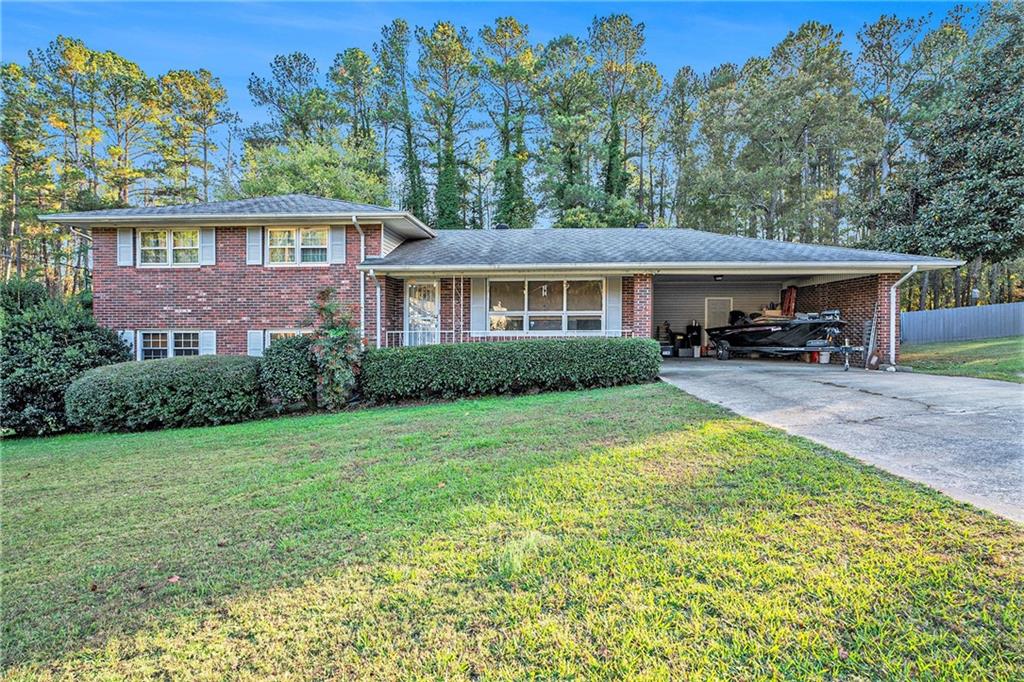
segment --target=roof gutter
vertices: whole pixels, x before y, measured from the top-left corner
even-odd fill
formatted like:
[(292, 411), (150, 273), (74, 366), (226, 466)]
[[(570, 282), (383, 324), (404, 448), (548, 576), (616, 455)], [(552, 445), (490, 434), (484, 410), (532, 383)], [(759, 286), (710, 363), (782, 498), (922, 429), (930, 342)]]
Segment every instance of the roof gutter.
[[(350, 214), (297, 213), (291, 214), (215, 214), (159, 215), (91, 216), (87, 214), (56, 213), (37, 216), (43, 222), (54, 222), (91, 227), (96, 226), (133, 226), (141, 224), (160, 225), (183, 225), (200, 224), (212, 226), (236, 226), (272, 224), (286, 224), (298, 222), (331, 222), (348, 221)], [(384, 221), (405, 220), (426, 236), (436, 236), (435, 232), (409, 212), (397, 212), (393, 213), (374, 213), (358, 214), (361, 221)]]
[(889, 365), (895, 368), (896, 362), (896, 318), (899, 313), (896, 306), (896, 299), (898, 287), (905, 281), (918, 272), (918, 266), (914, 265), (909, 272), (895, 282), (890, 288), (889, 292), (890, 296), (889, 305), (890, 309), (889, 322)]
[(849, 273), (876, 274), (880, 272), (897, 272), (933, 270), (962, 266), (962, 261), (943, 259), (934, 261), (908, 262), (880, 261), (814, 262), (715, 262), (690, 261), (684, 262), (584, 263), (465, 264), (453, 265), (408, 265), (373, 262), (361, 264), (359, 268), (365, 270), (373, 268), (380, 273), (408, 273), (415, 274), (438, 273), (483, 273), (500, 272), (504, 273), (548, 271), (556, 272), (589, 271), (609, 273), (694, 274), (816, 274)]

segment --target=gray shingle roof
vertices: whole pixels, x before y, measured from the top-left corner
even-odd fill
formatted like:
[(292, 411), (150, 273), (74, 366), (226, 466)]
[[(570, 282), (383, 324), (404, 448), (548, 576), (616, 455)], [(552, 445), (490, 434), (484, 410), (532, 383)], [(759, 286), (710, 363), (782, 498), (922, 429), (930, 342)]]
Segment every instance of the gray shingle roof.
[(102, 210), (77, 213), (55, 214), (45, 217), (54, 221), (89, 220), (100, 218), (164, 217), (168, 218), (198, 216), (257, 216), (332, 215), (351, 213), (378, 214), (402, 213), (396, 209), (300, 194), (169, 206), (156, 206)]
[(602, 264), (606, 265), (732, 263), (740, 264), (787, 263), (803, 264), (856, 263), (889, 263), (908, 266), (914, 264), (944, 267), (956, 265), (959, 261), (887, 252), (755, 239), (687, 229), (645, 229), (603, 228), (596, 229), (497, 230), (439, 230), (436, 238), (407, 241), (382, 259), (368, 259), (368, 264), (383, 270), (402, 268), (422, 269), (431, 266), (447, 269), (463, 266), (491, 266), (498, 267)]

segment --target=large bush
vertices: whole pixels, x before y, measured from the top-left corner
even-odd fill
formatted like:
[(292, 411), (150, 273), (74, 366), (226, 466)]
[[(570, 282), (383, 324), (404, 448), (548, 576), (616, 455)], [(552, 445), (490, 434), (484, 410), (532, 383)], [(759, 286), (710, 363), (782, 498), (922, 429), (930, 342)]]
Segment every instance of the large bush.
[(320, 407), (330, 410), (342, 409), (352, 400), (356, 392), (362, 359), (365, 351), (360, 333), (350, 313), (341, 309), (332, 287), (319, 291), (314, 306), (316, 328), (313, 335), (312, 350), (316, 362), (317, 380), (317, 401)]
[(14, 277), (0, 285), (0, 306), (3, 316), (17, 315), (48, 300), (48, 293), (46, 287), (40, 282), (28, 279)]
[(221, 424), (251, 419), (259, 414), (262, 403), (258, 358), (239, 356), (214, 356), (210, 355), (123, 363), (95, 369), (85, 373), (68, 388), (65, 401), (68, 422), (71, 426), (98, 431), (126, 431)]
[(0, 333), (0, 425), (19, 435), (37, 435), (58, 432), (66, 427), (64, 404), (65, 390), (79, 374), (94, 367), (129, 360), (129, 349), (115, 332), (99, 327), (91, 316), (78, 305), (48, 299), (40, 303), (35, 293), (26, 294), (23, 288), (17, 296), (5, 294), (5, 304), (17, 300), (20, 307), (30, 300), (36, 303), (19, 311), (12, 305), (13, 314), (4, 313)]
[(535, 390), (566, 390), (644, 382), (656, 379), (660, 366), (660, 349), (655, 341), (648, 339), (579, 338), (575, 339), (540, 339), (519, 341), (468, 343), (374, 350), (368, 353), (363, 362), (361, 379), (364, 398), (375, 402), (444, 398), (500, 393), (518, 393)]
[(264, 396), (268, 403), (279, 411), (298, 404), (307, 407), (313, 407), (316, 403), (317, 379), (317, 364), (312, 352), (312, 337), (305, 335), (297, 335), (276, 340), (265, 350), (260, 369), (260, 380)]

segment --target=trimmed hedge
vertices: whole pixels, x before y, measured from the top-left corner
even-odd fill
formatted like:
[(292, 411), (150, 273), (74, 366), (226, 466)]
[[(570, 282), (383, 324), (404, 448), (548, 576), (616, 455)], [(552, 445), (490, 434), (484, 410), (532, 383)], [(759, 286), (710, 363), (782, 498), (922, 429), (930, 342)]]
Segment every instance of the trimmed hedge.
[(368, 353), (363, 362), (361, 379), (364, 398), (376, 403), (440, 398), (449, 399), (476, 395), (590, 388), (651, 381), (657, 378), (661, 361), (659, 344), (651, 339), (578, 338), (574, 339), (537, 339), (520, 341), (465, 343), (375, 350)]
[(120, 363), (90, 370), (73, 382), (65, 394), (65, 408), (69, 424), (75, 427), (98, 431), (137, 431), (153, 429), (210, 425), (242, 421), (258, 417), (262, 404), (259, 358), (214, 355)]
[(305, 407), (316, 407), (317, 374), (316, 360), (312, 351), (312, 337), (308, 335), (297, 335), (276, 340), (265, 350), (260, 369), (260, 380), (264, 397), (276, 410), (281, 411), (300, 403)]

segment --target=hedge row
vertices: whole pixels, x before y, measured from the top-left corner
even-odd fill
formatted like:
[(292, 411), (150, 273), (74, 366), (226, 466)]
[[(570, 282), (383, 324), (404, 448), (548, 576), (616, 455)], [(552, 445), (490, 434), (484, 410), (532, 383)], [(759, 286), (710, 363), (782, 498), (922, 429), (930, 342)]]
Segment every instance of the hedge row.
[(661, 362), (659, 345), (651, 339), (578, 338), (574, 339), (536, 339), (517, 341), (451, 344), (377, 350), (369, 352), (363, 362), (361, 378), (363, 397), (375, 403), (409, 400), (450, 399), (476, 395), (590, 388), (651, 381), (657, 378)]
[(197, 356), (115, 364), (89, 370), (74, 381), (65, 393), (65, 407), (68, 423), (73, 427), (98, 431), (137, 431), (163, 428), (211, 425), (243, 421), (257, 417), (264, 402), (260, 382), (260, 359), (241, 356)]
[[(308, 338), (298, 337), (277, 341), (262, 359), (237, 356), (199, 356), (114, 364), (87, 371), (72, 383), (65, 394), (65, 409), (69, 426), (96, 431), (131, 431), (228, 423), (257, 418), (269, 408), (279, 411), (298, 405), (309, 407), (316, 405), (316, 372)], [(657, 377), (660, 363), (659, 345), (650, 339), (607, 339), (585, 338), (443, 345), (371, 351), (363, 360), (360, 377), (363, 397), (373, 403), (434, 399), (450, 399), (476, 395), (588, 388), (651, 381)]]

